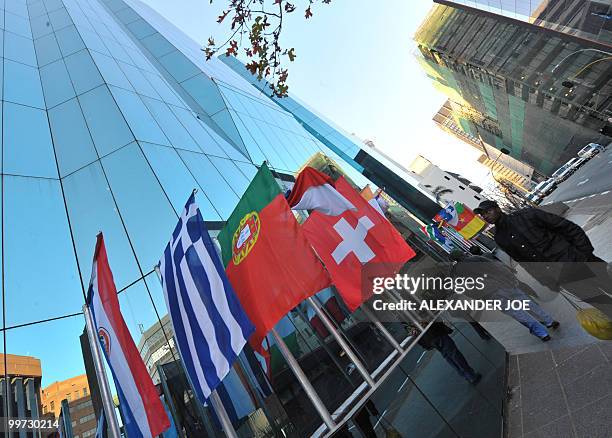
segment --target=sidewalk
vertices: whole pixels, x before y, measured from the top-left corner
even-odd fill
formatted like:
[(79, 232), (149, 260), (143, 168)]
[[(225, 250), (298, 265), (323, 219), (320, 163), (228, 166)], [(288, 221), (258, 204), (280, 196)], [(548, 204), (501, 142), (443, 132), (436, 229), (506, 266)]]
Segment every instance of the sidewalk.
[[(545, 343), (530, 335), (525, 328), (501, 315), (498, 322), (482, 323), (504, 346), (509, 353), (508, 397), (505, 413), (505, 437), (510, 438), (541, 438), (545, 437), (606, 438), (612, 437), (612, 341), (600, 341), (586, 333), (576, 321), (574, 309), (564, 300), (558, 297), (549, 301), (553, 293), (532, 281), (528, 281), (542, 299), (541, 305), (561, 322), (561, 328), (552, 334), (553, 340)], [(607, 261), (612, 261), (612, 192), (603, 192), (566, 203), (569, 209), (564, 216), (584, 228), (595, 247), (595, 254)], [(524, 271), (518, 275), (525, 281)]]

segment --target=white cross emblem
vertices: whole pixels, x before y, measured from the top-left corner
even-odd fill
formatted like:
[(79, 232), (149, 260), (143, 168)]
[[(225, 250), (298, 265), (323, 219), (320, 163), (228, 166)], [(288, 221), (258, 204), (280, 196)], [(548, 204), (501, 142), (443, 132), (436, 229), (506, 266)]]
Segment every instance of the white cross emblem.
[(374, 228), (374, 223), (366, 216), (362, 216), (358, 221), (357, 227), (353, 228), (343, 217), (333, 226), (337, 233), (342, 237), (342, 240), (331, 254), (336, 263), (339, 264), (345, 259), (348, 254), (352, 252), (363, 265), (375, 257), (375, 253), (370, 248), (365, 241), (369, 229)]

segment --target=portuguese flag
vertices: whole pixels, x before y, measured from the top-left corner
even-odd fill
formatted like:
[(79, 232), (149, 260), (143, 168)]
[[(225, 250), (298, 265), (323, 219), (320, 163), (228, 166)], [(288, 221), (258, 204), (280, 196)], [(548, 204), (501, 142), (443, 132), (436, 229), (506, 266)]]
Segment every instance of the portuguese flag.
[(251, 345), (258, 351), (262, 351), (261, 342), (265, 336), (283, 316), (302, 301), (330, 285), (330, 279), (305, 237), (269, 168), (263, 164), (254, 178), (218, 236), (222, 251), (223, 262), (229, 279), (239, 299), (249, 318), (257, 328), (250, 340)]

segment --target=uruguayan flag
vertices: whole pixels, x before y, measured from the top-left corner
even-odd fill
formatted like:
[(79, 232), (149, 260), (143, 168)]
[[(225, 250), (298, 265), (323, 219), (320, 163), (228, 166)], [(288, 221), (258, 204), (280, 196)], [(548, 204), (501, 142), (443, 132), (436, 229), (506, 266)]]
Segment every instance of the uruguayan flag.
[(254, 330), (230, 284), (195, 201), (195, 197), (193, 193), (187, 203), (160, 262), (160, 268), (166, 304), (170, 315), (178, 347), (185, 369), (200, 400), (204, 402), (227, 374), (231, 366)]

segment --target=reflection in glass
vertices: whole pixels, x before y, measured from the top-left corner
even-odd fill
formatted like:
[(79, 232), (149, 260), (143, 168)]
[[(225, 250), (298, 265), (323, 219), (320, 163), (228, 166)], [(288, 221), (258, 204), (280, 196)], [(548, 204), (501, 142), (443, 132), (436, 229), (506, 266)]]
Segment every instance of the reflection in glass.
[[(8, 326), (59, 316), (78, 311), (82, 303), (83, 291), (78, 274), (59, 181), (49, 179), (16, 177), (4, 175), (4, 258), (6, 321)], [(44, 220), (40, 219), (44, 211)]]

